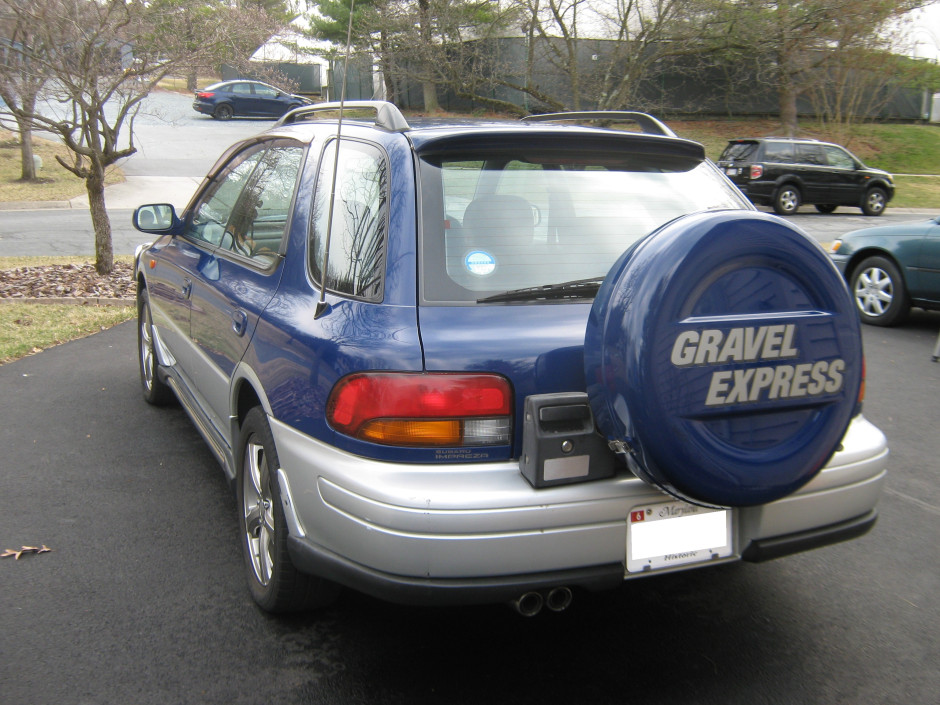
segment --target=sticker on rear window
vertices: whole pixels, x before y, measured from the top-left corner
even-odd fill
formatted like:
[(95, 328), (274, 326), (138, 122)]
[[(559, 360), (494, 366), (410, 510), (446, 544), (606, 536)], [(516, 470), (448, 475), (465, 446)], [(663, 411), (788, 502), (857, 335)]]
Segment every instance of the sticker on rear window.
[(465, 264), (468, 271), (472, 274), (480, 276), (486, 276), (492, 273), (496, 267), (496, 260), (492, 255), (484, 251), (472, 251), (466, 255)]

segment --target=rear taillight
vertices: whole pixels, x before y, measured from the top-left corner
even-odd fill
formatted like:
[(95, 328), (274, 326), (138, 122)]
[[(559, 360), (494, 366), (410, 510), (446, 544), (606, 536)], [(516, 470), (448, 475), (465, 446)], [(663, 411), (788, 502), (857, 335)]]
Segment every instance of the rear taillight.
[(329, 424), (340, 433), (365, 441), (386, 445), (420, 447), (444, 447), (506, 445), (510, 442), (512, 397), (511, 386), (506, 378), (491, 374), (437, 373), (428, 374), (375, 372), (353, 374), (342, 379), (334, 386), (327, 403), (326, 413)]
[(751, 165), (749, 174), (751, 179), (756, 179), (760, 178), (763, 174), (763, 166), (759, 164)]
[(206, 99), (210, 98), (214, 96), (214, 92), (197, 92), (195, 97), (202, 99)]

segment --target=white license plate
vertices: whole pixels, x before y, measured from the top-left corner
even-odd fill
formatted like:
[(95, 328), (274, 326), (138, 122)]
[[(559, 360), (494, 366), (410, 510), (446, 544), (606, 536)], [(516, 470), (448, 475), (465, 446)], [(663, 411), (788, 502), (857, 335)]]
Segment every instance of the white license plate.
[(627, 572), (632, 573), (663, 569), (686, 564), (704, 562), (731, 556), (733, 551), (732, 511), (727, 510), (714, 510), (677, 501), (637, 506), (632, 509), (628, 518), (627, 533)]
[(737, 168), (726, 168), (726, 174), (730, 176), (734, 176), (738, 175), (739, 171)]

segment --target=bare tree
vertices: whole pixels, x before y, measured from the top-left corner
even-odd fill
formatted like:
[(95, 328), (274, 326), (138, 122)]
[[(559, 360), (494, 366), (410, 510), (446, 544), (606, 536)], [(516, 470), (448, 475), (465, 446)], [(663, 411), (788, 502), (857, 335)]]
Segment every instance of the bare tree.
[[(703, 3), (699, 0), (513, 0), (513, 5), (524, 19), (522, 25), (527, 41), (525, 83), (520, 89), (553, 107), (565, 106), (578, 110), (588, 106), (603, 109), (638, 108), (642, 87), (664, 60), (694, 54), (701, 50), (698, 18), (702, 15)], [(536, 66), (547, 65), (567, 79), (566, 98), (556, 95), (546, 95), (544, 88), (535, 81)]]
[[(0, 97), (7, 106), (20, 106), (24, 114), (34, 113), (37, 100), (48, 79), (47, 74), (25, 57), (19, 48), (30, 45), (36, 53), (43, 55), (52, 49), (42, 45), (35, 26), (25, 21), (21, 15), (7, 11), (0, 4)], [(32, 132), (32, 123), (23, 116), (13, 114), (20, 140), (21, 154), (21, 180), (30, 181), (37, 179), (33, 155)], [(9, 0), (17, 6), (26, 6), (31, 0)]]
[(202, 41), (196, 48), (186, 41), (185, 29), (195, 20), (191, 10), (205, 3), (180, 1), (151, 3), (144, 0), (44, 0), (39, 3), (19, 0), (0, 0), (0, 11), (11, 24), (32, 27), (28, 41), (8, 45), (13, 59), (5, 63), (13, 72), (25, 69), (46, 81), (38, 102), (32, 105), (24, 101), (9, 103), (7, 109), (19, 123), (55, 134), (69, 150), (69, 159), (56, 158), (64, 168), (85, 182), (95, 234), (96, 271), (104, 275), (113, 269), (111, 227), (105, 204), (105, 169), (134, 153), (134, 120), (142, 101), (162, 78), (182, 63), (209, 56), (224, 58), (237, 47), (257, 46), (274, 32), (276, 25), (262, 10), (226, 8), (202, 23)]
[(708, 15), (710, 32), (704, 33), (714, 49), (725, 52), (726, 58), (751, 61), (761, 82), (775, 89), (778, 96), (780, 119), (784, 129), (792, 137), (798, 130), (797, 101), (833, 79), (833, 72), (822, 69), (833, 64), (833, 58), (838, 50), (845, 57), (856, 54), (859, 48), (877, 43), (885, 28), (904, 13), (927, 4), (930, 0), (888, 0), (881, 2), (866, 0), (816, 0), (812, 2), (797, 0), (716, 0)]

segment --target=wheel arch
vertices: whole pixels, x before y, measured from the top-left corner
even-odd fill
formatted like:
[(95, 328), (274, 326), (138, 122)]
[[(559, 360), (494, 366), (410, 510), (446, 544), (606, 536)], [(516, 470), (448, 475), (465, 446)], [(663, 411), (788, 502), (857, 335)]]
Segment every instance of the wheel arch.
[(870, 245), (852, 254), (846, 266), (844, 278), (849, 285), (855, 273), (855, 272), (862, 262), (871, 257), (881, 257), (888, 260), (893, 263), (898, 270), (902, 278), (905, 289), (909, 290), (905, 268), (890, 251), (886, 250), (874, 245)]
[(774, 182), (774, 195), (776, 195), (777, 191), (785, 186), (790, 185), (794, 186), (799, 190), (802, 197), (805, 192), (804, 184), (798, 176), (793, 174), (786, 174), (777, 178)]
[(893, 185), (888, 183), (884, 178), (874, 178), (865, 187), (865, 194), (873, 188), (879, 188), (885, 192), (886, 198), (886, 202), (891, 200), (893, 198), (894, 190)]
[(244, 363), (239, 363), (234, 372), (230, 395), (231, 421), (231, 439), (237, 439), (242, 423), (251, 409), (260, 405), (267, 415), (272, 415), (272, 408), (258, 376), (252, 368)]

